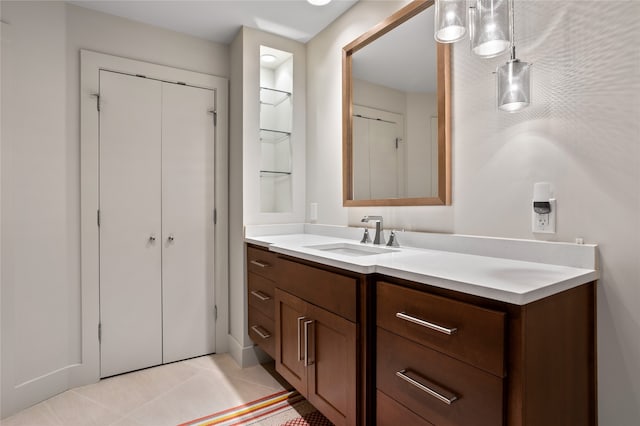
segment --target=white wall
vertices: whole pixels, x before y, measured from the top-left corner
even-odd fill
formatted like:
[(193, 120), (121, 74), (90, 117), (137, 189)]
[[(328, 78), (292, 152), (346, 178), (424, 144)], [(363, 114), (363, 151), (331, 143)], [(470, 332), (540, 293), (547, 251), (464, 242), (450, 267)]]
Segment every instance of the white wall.
[(227, 77), (228, 73), (228, 47), (58, 2), (12, 2), (2, 1), (2, 19), (10, 23), (2, 26), (2, 127), (1, 166), (2, 268), (2, 417), (74, 385), (73, 370), (82, 361), (80, 341), (80, 179), (79, 52), (81, 48)]
[[(306, 115), (306, 48), (304, 44), (258, 30), (243, 27), (232, 43), (230, 50), (231, 73), (234, 77), (231, 81), (230, 109), (231, 113), (230, 138), (230, 259), (229, 273), (230, 353), (239, 364), (245, 366), (256, 362), (257, 358), (247, 332), (246, 289), (244, 235), (244, 225), (276, 223), (299, 223), (304, 221), (305, 214), (306, 142), (305, 125)], [(291, 143), (292, 147), (292, 210), (285, 213), (262, 213), (260, 203), (260, 160), (259, 127), (260, 119), (259, 96), (260, 68), (260, 45), (293, 53), (293, 110)]]
[(558, 201), (558, 232), (549, 239), (572, 242), (577, 236), (599, 244), (602, 274), (598, 289), (598, 365), (599, 419), (602, 426), (636, 425), (640, 416), (640, 281), (640, 57), (640, 2), (552, 1), (516, 1), (516, 35), (519, 58), (533, 63), (533, 105), (522, 113), (509, 115), (495, 108), (495, 84), (492, 72), (506, 57), (484, 60), (471, 56), (466, 41), (453, 46), (453, 205), (449, 207), (343, 208), (341, 196), (341, 47), (401, 6), (395, 2), (360, 2), (308, 44), (308, 155), (307, 200), (319, 204), (319, 223), (356, 225), (364, 214), (383, 214), (387, 227), (518, 238), (540, 238), (530, 232), (532, 187), (535, 181), (552, 181)]

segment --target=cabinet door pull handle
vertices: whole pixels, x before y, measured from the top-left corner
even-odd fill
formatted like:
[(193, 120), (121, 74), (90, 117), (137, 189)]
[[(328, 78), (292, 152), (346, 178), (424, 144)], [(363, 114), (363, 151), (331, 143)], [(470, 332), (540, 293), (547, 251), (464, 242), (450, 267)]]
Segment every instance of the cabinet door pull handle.
[(403, 370), (396, 372), (396, 376), (404, 380), (422, 391), (446, 404), (450, 405), (459, 398), (456, 395), (441, 388), (438, 390), (434, 390), (433, 387), (437, 387), (432, 384), (426, 385), (420, 382), (413, 378), (408, 376), (408, 374), (412, 374), (408, 370), (404, 369)]
[(403, 312), (397, 312), (396, 317), (409, 322), (437, 331), (444, 334), (451, 335), (457, 333), (457, 328), (449, 328), (438, 325), (409, 315)]
[(262, 268), (270, 267), (271, 266), (267, 263), (256, 260), (251, 260), (250, 263), (259, 267)]
[(302, 321), (306, 320), (306, 317), (302, 316), (297, 318), (297, 343), (298, 361), (302, 361), (303, 360), (302, 347), (302, 326), (301, 328)]
[(314, 338), (311, 334), (310, 330), (314, 323), (313, 319), (304, 322), (305, 345), (304, 350), (304, 365), (309, 366), (313, 364), (314, 360), (311, 354), (315, 351), (315, 348), (311, 348), (314, 350), (310, 350), (310, 338), (313, 344)]
[(271, 337), (271, 334), (261, 327), (256, 325), (252, 326), (251, 329), (263, 339), (267, 339)]
[(260, 291), (251, 291), (251, 294), (257, 298), (262, 301), (266, 301), (271, 299), (272, 298), (265, 294)]

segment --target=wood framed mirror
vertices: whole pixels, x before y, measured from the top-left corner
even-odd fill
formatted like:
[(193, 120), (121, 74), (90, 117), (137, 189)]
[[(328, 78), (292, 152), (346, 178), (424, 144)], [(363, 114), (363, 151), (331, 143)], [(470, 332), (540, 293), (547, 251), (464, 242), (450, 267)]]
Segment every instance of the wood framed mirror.
[(450, 45), (436, 43), (433, 37), (433, 0), (415, 0), (404, 7), (343, 48), (343, 205), (347, 207), (362, 206), (402, 206), (451, 205), (451, 166)]

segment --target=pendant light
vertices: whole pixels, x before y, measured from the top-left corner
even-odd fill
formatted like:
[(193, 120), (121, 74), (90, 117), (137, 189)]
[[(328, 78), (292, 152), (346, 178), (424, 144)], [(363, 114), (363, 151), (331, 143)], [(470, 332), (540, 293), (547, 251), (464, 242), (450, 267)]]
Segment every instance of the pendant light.
[(514, 28), (513, 24), (514, 20), (513, 7), (511, 7), (511, 56), (508, 62), (498, 67), (496, 71), (497, 97), (497, 105), (500, 110), (511, 112), (516, 112), (521, 110), (530, 104), (530, 74), (531, 64), (519, 60), (516, 56), (514, 37)]
[(434, 37), (437, 42), (444, 43), (452, 43), (461, 39), (465, 36), (467, 31), (466, 26), (466, 6), (467, 0), (435, 0), (435, 27)]
[(505, 53), (509, 48), (511, 44), (512, 24), (511, 18), (512, 0), (476, 0), (475, 5), (469, 9), (469, 20), (471, 48), (474, 54), (484, 58), (491, 58)]

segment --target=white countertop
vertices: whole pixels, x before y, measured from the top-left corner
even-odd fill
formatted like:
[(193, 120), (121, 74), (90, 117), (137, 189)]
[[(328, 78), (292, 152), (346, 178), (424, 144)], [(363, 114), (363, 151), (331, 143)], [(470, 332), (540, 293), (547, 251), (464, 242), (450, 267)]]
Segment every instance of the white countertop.
[(290, 233), (277, 235), (262, 235), (246, 236), (245, 242), (266, 247), (271, 251), (359, 273), (376, 273), (488, 298), (518, 305), (523, 305), (566, 290), (599, 279), (599, 272), (595, 269), (582, 268), (553, 264), (461, 253), (423, 248), (400, 247), (397, 252), (364, 256), (351, 256), (313, 249), (308, 246), (341, 243), (359, 244), (357, 240), (306, 233)]

